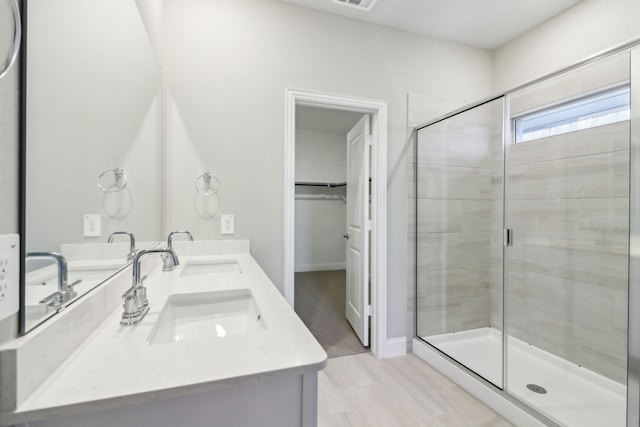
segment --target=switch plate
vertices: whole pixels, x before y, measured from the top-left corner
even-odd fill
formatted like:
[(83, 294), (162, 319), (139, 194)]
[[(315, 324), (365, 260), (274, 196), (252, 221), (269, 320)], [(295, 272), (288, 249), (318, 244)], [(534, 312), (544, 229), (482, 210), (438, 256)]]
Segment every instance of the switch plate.
[(101, 237), (101, 218), (99, 214), (84, 214), (84, 237)]
[(221, 215), (221, 234), (226, 235), (230, 234), (234, 234), (234, 215), (230, 215), (229, 214), (225, 215)]
[(12, 315), (19, 311), (19, 281), (20, 261), (19, 236), (16, 234), (0, 235), (0, 320)]

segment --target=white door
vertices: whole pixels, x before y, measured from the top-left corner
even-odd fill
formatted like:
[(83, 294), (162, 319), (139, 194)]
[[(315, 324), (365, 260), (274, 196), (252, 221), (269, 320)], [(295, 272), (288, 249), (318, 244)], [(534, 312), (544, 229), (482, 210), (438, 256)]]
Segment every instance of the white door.
[(347, 233), (345, 236), (347, 244), (346, 293), (346, 317), (364, 346), (369, 346), (369, 227), (369, 159), (370, 131), (369, 116), (365, 115), (347, 134)]

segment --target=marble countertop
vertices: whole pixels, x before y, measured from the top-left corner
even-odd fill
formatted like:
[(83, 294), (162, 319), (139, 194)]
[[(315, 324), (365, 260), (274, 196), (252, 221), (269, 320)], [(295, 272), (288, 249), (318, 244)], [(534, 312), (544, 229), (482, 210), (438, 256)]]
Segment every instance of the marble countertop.
[[(151, 310), (140, 323), (130, 326), (120, 325), (121, 307), (115, 310), (101, 325), (47, 380), (13, 412), (3, 414), (3, 422), (15, 423), (81, 413), (197, 393), (245, 381), (257, 380), (263, 377), (322, 369), (328, 356), (249, 253), (220, 255), (180, 257), (181, 265), (171, 272), (162, 272), (159, 264), (144, 281)], [(153, 327), (170, 295), (237, 289), (250, 289), (266, 325), (265, 329), (256, 334), (227, 336), (222, 339), (214, 339), (155, 344), (147, 343)], [(237, 259), (242, 272), (181, 277), (182, 270), (189, 261)]]

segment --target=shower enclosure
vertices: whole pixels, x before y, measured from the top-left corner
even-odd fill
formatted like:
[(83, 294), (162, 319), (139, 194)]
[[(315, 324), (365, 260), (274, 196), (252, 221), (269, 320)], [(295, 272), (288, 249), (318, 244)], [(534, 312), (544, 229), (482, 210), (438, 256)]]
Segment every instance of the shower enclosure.
[(416, 343), (439, 353), (503, 398), (548, 423), (569, 426), (638, 426), (637, 341), (635, 322), (637, 275), (633, 258), (640, 211), (637, 176), (640, 158), (638, 131), (640, 92), (632, 83), (640, 81), (638, 48), (626, 48), (446, 116), (417, 128), (416, 159)]

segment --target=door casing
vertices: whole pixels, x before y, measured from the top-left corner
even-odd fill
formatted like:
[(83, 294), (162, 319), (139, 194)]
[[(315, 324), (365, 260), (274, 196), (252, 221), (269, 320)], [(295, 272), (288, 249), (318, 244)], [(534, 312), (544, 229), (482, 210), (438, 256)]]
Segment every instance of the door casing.
[(391, 357), (406, 353), (406, 344), (404, 338), (400, 344), (396, 339), (387, 340), (387, 145), (388, 107), (386, 101), (290, 89), (286, 89), (285, 130), (285, 164), (284, 199), (284, 297), (293, 308), (295, 291), (294, 272), (295, 236), (295, 109), (297, 105), (351, 111), (371, 115), (372, 149), (372, 162), (371, 218), (372, 222), (370, 259), (371, 265), (371, 351), (377, 357)]

